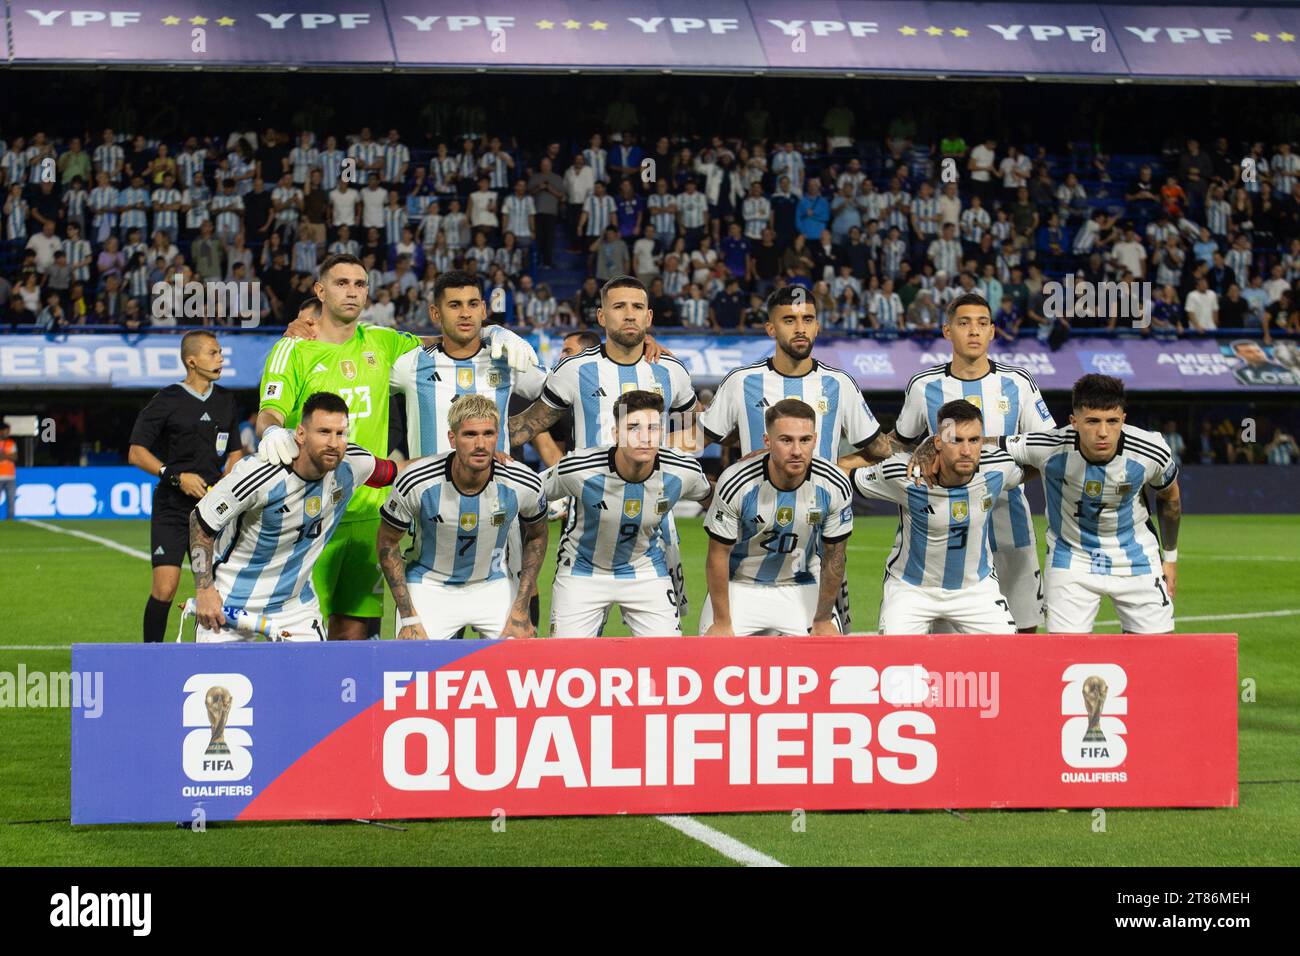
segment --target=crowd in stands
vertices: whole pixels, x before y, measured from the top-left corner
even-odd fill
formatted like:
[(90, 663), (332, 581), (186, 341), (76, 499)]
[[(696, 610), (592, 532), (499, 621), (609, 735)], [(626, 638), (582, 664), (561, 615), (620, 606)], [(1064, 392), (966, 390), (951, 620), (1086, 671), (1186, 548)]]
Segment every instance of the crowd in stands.
[[(851, 108), (841, 103), (826, 111), (821, 142), (646, 137), (620, 129), (592, 134), (586, 142), (523, 145), (484, 133), (413, 152), (398, 134), (248, 131), (162, 143), (139, 133), (103, 129), (94, 143), (37, 132), (0, 141), (3, 254), (0, 258), (0, 326), (60, 330), (86, 326), (140, 329), (190, 323), (236, 324), (245, 307), (262, 326), (287, 324), (311, 290), (317, 264), (332, 252), (361, 256), (370, 274), (369, 323), (429, 332), (428, 301), (438, 272), (455, 267), (481, 276), (492, 312), (511, 325), (558, 330), (594, 326), (599, 284), (614, 274), (634, 274), (650, 288), (656, 325), (722, 333), (762, 327), (764, 296), (790, 284), (806, 287), (827, 330), (884, 338), (937, 335), (946, 302), (968, 290), (988, 299), (1001, 340), (1034, 335), (1056, 346), (1078, 328), (1174, 339), (1234, 328), (1263, 338), (1300, 333), (1300, 157), (1289, 143), (1186, 142), (1180, 152), (1142, 158), (967, 139), (956, 131), (924, 144), (909, 119), (894, 120), (877, 140), (859, 136)], [(158, 314), (155, 286), (180, 281), (233, 282), (242, 309), (196, 317)], [(1119, 298), (1061, 312), (1044, 286), (1072, 275), (1078, 283), (1115, 283)]]

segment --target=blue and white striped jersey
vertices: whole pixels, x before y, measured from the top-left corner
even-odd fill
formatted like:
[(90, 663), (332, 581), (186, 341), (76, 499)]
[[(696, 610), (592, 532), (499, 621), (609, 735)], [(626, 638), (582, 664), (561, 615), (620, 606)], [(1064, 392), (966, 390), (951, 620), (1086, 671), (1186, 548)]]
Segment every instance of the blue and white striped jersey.
[(688, 370), (678, 359), (665, 355), (653, 364), (642, 358), (633, 364), (622, 364), (610, 359), (603, 345), (589, 348), (560, 362), (548, 375), (541, 396), (543, 402), (555, 409), (572, 411), (574, 418), (575, 451), (609, 444), (613, 439), (612, 430), (616, 424), (613, 412), (613, 404), (622, 393), (635, 390), (646, 390), (662, 395), (667, 413), (680, 413), (693, 410), (698, 401)]
[(358, 445), (350, 445), (336, 469), (314, 482), (301, 478), (288, 467), (265, 463), (254, 457), (242, 458), (197, 504), (198, 517), (207, 532), (216, 536), (215, 586), (226, 605), (257, 614), (291, 613), (316, 603), (311, 581), (312, 569), (344, 513), (354, 492), (370, 478), (376, 467), (376, 457)]
[(1160, 491), (1178, 478), (1178, 464), (1161, 434), (1124, 424), (1114, 457), (1105, 464), (1090, 463), (1081, 453), (1077, 432), (1071, 425), (1045, 433), (1012, 436), (1003, 440), (1007, 453), (1019, 463), (1040, 469), (1043, 477), (1048, 528), (1048, 567), (1127, 577), (1160, 572), (1160, 550), (1143, 494), (1144, 485)]
[[(962, 380), (951, 375), (951, 363), (934, 366), (913, 376), (906, 387), (903, 406), (895, 425), (895, 433), (905, 444), (925, 435), (939, 433), (938, 411), (946, 402), (964, 398), (981, 410), (984, 419), (983, 428), (985, 437), (999, 437), (1022, 433), (1045, 432), (1055, 428), (1056, 424), (1031, 374), (1022, 368), (1000, 364), (990, 360), (988, 373), (977, 380)], [(1029, 547), (1033, 541), (1030, 510), (1022, 489), (1016, 487), (1005, 496), (1005, 505), (1010, 511), (1013, 542), (994, 542), (994, 548)]]
[(487, 484), (475, 495), (465, 495), (458, 489), (452, 475), (453, 452), (445, 452), (411, 464), (396, 481), (380, 511), (381, 518), (391, 526), (411, 532), (415, 541), (406, 554), (406, 582), (456, 586), (501, 579), (507, 576), (506, 552), (509, 531), (516, 520), (531, 522), (547, 519), (547, 503), (540, 478), (529, 468), (519, 463), (493, 463)]
[(738, 428), (742, 456), (764, 447), (765, 415), (768, 407), (785, 398), (798, 398), (810, 405), (816, 414), (817, 456), (834, 460), (837, 456), (841, 437), (859, 450), (871, 443), (880, 432), (880, 427), (852, 377), (848, 373), (814, 360), (812, 371), (800, 377), (787, 377), (777, 372), (770, 359), (734, 370), (719, 385), (713, 401), (699, 419), (710, 440), (720, 442)]
[(953, 487), (919, 485), (907, 478), (908, 455), (896, 455), (876, 465), (852, 471), (853, 486), (866, 497), (891, 501), (899, 505), (899, 524), (886, 567), (886, 574), (913, 585), (955, 590), (976, 584), (992, 572), (990, 537), (994, 505), (1007, 489), (1019, 489), (1025, 473), (1008, 454), (988, 447), (981, 455), (978, 469), (967, 484)]
[(390, 386), (406, 398), (408, 454), (414, 458), (451, 451), (447, 441), (448, 419), (452, 403), (463, 394), (481, 394), (493, 399), (501, 417), (498, 448), (508, 452), (508, 407), (512, 393), (533, 401), (540, 397), (546, 380), (546, 371), (537, 365), (522, 373), (514, 371), (504, 357), (493, 361), (488, 347), (481, 347), (474, 356), (464, 359), (451, 358), (439, 345), (409, 350), (395, 361), (390, 372)]
[(616, 472), (614, 447), (600, 447), (570, 452), (543, 475), (543, 486), (548, 500), (572, 499), (557, 555), (557, 576), (576, 577), (609, 576), (622, 579), (668, 578), (670, 574), (664, 546), (673, 508), (679, 500), (704, 501), (712, 493), (709, 482), (696, 458), (667, 448), (660, 449), (650, 476), (643, 482), (627, 482)]
[(797, 488), (787, 491), (778, 489), (769, 478), (769, 455), (735, 463), (724, 471), (717, 481), (717, 492), (704, 522), (709, 537), (730, 546), (729, 581), (763, 585), (813, 584), (818, 580), (822, 543), (847, 539), (853, 529), (852, 488), (846, 476), (830, 461), (814, 456), (807, 477)]

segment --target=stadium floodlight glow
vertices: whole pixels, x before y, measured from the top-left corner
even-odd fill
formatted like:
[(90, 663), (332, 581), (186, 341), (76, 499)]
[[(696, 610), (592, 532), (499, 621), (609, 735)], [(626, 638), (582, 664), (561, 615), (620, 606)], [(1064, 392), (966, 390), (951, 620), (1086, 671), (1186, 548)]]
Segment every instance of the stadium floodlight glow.
[(935, 79), (940, 81), (945, 80), (948, 78), (946, 74), (936, 74)]
[(1026, 75), (1022, 78), (1028, 82), (1036, 82), (1037, 77), (1033, 75)]

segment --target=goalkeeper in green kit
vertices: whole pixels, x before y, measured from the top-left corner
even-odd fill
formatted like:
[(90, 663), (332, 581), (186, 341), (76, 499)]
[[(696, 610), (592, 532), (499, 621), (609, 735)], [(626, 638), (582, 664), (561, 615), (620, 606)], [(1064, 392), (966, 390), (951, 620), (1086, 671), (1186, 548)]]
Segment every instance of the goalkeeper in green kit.
[[(274, 465), (288, 465), (300, 451), (294, 433), (304, 402), (315, 392), (334, 392), (348, 404), (349, 441), (380, 457), (388, 456), (389, 380), (392, 365), (400, 356), (431, 341), (407, 333), (357, 322), (368, 300), (367, 271), (359, 259), (345, 254), (328, 256), (321, 264), (314, 290), (320, 301), (320, 320), (294, 323), (288, 332), (305, 331), (311, 338), (284, 337), (270, 350), (263, 373), (256, 429), (260, 439), (258, 458)], [(360, 488), (353, 495), (333, 535), (313, 568), (312, 585), (328, 623), (329, 640), (359, 640), (378, 636), (384, 606), (382, 574), (376, 553), (379, 513), (387, 489)], [(513, 368), (536, 364), (536, 355), (524, 340), (502, 328), (490, 327), (483, 332), (495, 358), (503, 354)]]

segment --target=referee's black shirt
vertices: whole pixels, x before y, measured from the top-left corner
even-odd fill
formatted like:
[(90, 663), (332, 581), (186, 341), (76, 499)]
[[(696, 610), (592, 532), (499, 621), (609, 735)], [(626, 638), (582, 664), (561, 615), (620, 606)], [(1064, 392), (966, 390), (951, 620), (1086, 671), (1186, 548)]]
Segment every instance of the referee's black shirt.
[[(184, 385), (178, 383), (159, 390), (140, 413), (131, 432), (130, 444), (145, 447), (166, 466), (168, 476), (188, 472), (197, 473), (209, 486), (221, 479), (227, 454), (242, 448), (239, 433), (240, 418), (234, 394), (218, 385), (212, 385), (205, 399), (200, 399)], [(182, 505), (187, 511), (195, 501), (163, 479), (156, 492), (156, 505)]]

